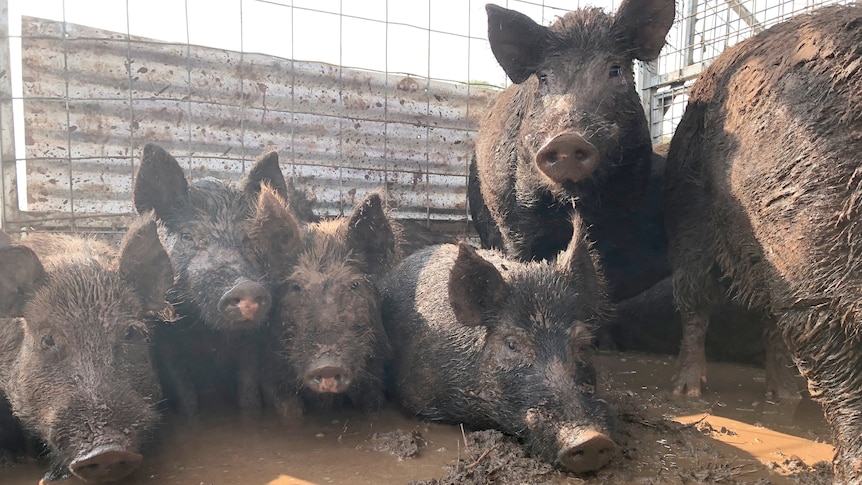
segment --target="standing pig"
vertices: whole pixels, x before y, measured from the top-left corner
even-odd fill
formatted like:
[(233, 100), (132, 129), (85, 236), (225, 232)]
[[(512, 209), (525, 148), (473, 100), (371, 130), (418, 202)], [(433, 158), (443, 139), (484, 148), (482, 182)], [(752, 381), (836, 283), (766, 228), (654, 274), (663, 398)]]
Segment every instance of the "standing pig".
[[(501, 243), (509, 256), (525, 261), (554, 258), (572, 239), (571, 217), (574, 211), (584, 220), (606, 268), (610, 294), (614, 302), (636, 295), (669, 274), (663, 230), (657, 207), (638, 208), (650, 182), (652, 151), (647, 121), (634, 85), (633, 59), (648, 61), (657, 58), (674, 17), (674, 0), (624, 0), (613, 17), (594, 7), (569, 12), (548, 28), (537, 24), (526, 16), (491, 4), (487, 5), (489, 41), (494, 55), (514, 84), (497, 96), (480, 126), (468, 190), (472, 216), (485, 248)], [(646, 210), (645, 216), (633, 212)]]
[(384, 326), (392, 343), (395, 393), (404, 408), (424, 420), (464, 424), (474, 428), (495, 428), (523, 439), (529, 449), (541, 458), (573, 472), (585, 472), (600, 469), (612, 458), (616, 445), (609, 435), (609, 412), (606, 405), (595, 397), (596, 377), (589, 350), (594, 326), (603, 318), (605, 303), (603, 288), (580, 225), (576, 223), (572, 243), (554, 262), (519, 262), (503, 258), (497, 251), (476, 251), (466, 243), (432, 247), (408, 257), (386, 277), (382, 285)]
[(685, 320), (683, 349), (680, 358), (689, 369), (687, 386), (698, 387), (703, 370), (694, 354), (702, 351), (702, 339), (710, 309), (720, 294), (719, 279), (729, 280), (736, 295), (756, 308), (771, 312), (798, 368), (807, 381), (811, 396), (820, 403), (832, 430), (836, 453), (833, 463), (836, 483), (862, 483), (862, 245), (862, 66), (862, 7), (855, 5), (826, 7), (775, 26), (725, 51), (697, 80), (669, 151), (665, 195), (666, 218), (677, 303)]
[(359, 203), (351, 216), (312, 224), (306, 227), (303, 247), (299, 251), (294, 265), (285, 277), (279, 299), (279, 320), (272, 325), (278, 348), (273, 354), (281, 357), (267, 373), (274, 390), (274, 405), (283, 417), (295, 416), (301, 412), (304, 402), (316, 407), (329, 407), (335, 398), (347, 396), (354, 405), (367, 412), (381, 411), (385, 403), (382, 380), (384, 358), (389, 356), (389, 345), (381, 323), (380, 300), (377, 283), (381, 275), (400, 260), (397, 230), (384, 212), (380, 195), (372, 193)]
[(162, 396), (151, 359), (149, 340), (151, 315), (166, 309), (165, 294), (174, 276), (168, 256), (159, 241), (154, 219), (144, 216), (125, 235), (119, 253), (97, 241), (58, 235), (33, 235), (21, 244), (0, 248), (0, 324), (0, 387), (22, 424), (46, 444), (54, 464), (43, 480), (49, 481), (67, 476), (70, 472), (88, 482), (119, 480), (129, 474), (141, 463), (140, 445), (152, 432), (159, 418), (155, 408)]
[(168, 294), (180, 317), (180, 321), (159, 326), (155, 341), (165, 387), (181, 414), (194, 415), (199, 411), (199, 389), (235, 382), (241, 413), (253, 415), (261, 409), (261, 393), (259, 377), (259, 359), (272, 300), (267, 277), (279, 259), (286, 259), (297, 245), (301, 228), (286, 202), (287, 188), (274, 151), (263, 155), (252, 168), (241, 190), (217, 180), (207, 178), (189, 185), (176, 159), (155, 144), (147, 144), (135, 182), (134, 201), (138, 212), (153, 210), (165, 229), (165, 245), (176, 272), (174, 283)]

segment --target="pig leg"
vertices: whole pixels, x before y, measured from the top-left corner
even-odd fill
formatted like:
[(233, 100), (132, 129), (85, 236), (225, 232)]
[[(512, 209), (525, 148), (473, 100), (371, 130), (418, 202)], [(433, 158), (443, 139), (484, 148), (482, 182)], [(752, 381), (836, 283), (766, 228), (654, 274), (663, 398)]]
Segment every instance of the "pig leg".
[(260, 364), (258, 356), (258, 350), (253, 342), (244, 342), (239, 348), (237, 360), (238, 382), (238, 395), (239, 407), (242, 414), (247, 417), (252, 417), (260, 414), (262, 408), (260, 382)]
[(810, 396), (822, 406), (827, 421), (831, 426), (836, 451), (833, 463), (835, 484), (862, 484), (862, 371), (862, 344), (857, 333), (858, 320), (837, 317), (828, 309), (792, 309), (785, 312), (779, 320), (779, 328), (800, 372), (807, 379)]
[[(709, 322), (709, 315), (722, 294), (716, 273), (716, 266), (704, 258), (700, 258), (692, 264), (678, 266), (673, 278), (675, 299), (683, 322), (682, 339), (674, 375), (672, 381), (674, 394), (696, 397), (701, 395), (701, 386), (706, 383), (705, 337)], [(706, 270), (693, 271), (689, 268), (706, 268)]]
[(353, 403), (360, 408), (363, 413), (372, 414), (380, 413), (385, 408), (385, 397), (382, 386), (377, 376), (383, 375), (383, 364), (377, 361), (369, 363), (367, 371), (371, 375), (364, 379), (360, 385), (348, 391), (348, 396)]
[(797, 400), (801, 399), (797, 382), (798, 373), (787, 348), (775, 323), (775, 319), (771, 319), (764, 330), (766, 346), (765, 362), (766, 378), (766, 392), (767, 398), (774, 401), (783, 400)]
[(303, 414), (303, 404), (297, 393), (297, 389), (288, 384), (291, 380), (278, 363), (264, 357), (264, 361), (261, 365), (262, 372), (261, 379), (261, 392), (264, 406), (268, 409), (273, 409), (282, 421), (286, 423), (297, 422)]
[(169, 393), (175, 397), (177, 411), (180, 415), (189, 417), (198, 415), (199, 409), (199, 402), (197, 390), (195, 384), (185, 371), (169, 352), (165, 352), (161, 357), (159, 364), (162, 370), (162, 374), (165, 381), (164, 385), (169, 389)]
[(699, 312), (687, 312), (683, 314), (683, 336), (680, 346), (680, 352), (676, 364), (675, 372), (672, 378), (674, 394), (694, 397), (701, 396), (701, 384), (706, 384), (705, 336), (709, 321), (709, 311), (701, 311)]

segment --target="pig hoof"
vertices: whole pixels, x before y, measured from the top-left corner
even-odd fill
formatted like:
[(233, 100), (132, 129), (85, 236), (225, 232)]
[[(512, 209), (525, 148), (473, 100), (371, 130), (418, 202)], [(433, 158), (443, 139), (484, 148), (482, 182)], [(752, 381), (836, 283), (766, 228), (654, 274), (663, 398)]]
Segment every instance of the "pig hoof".
[(575, 443), (561, 450), (558, 454), (558, 459), (563, 468), (575, 473), (582, 473), (595, 471), (605, 466), (612, 458), (616, 449), (616, 443), (606, 435), (597, 431), (591, 430), (582, 434)]
[(302, 418), (303, 414), (303, 407), (302, 402), (298, 399), (286, 399), (284, 400), (280, 400), (275, 403), (275, 409), (280, 419), (283, 424), (293, 424), (299, 422)]
[(697, 373), (685, 373), (673, 377), (673, 394), (691, 397), (701, 397), (702, 386), (706, 384), (706, 377)]

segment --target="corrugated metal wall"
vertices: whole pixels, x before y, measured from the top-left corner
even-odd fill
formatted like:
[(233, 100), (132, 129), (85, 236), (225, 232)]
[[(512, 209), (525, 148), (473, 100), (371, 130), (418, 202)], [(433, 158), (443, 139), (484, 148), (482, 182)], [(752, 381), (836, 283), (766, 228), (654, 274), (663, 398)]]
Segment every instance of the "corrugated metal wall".
[(407, 76), (346, 69), (326, 64), (293, 61), (277, 57), (154, 41), (67, 23), (46, 20), (24, 17), (22, 35), (26, 145), (27, 210), (19, 219), (31, 226), (122, 227), (133, 210), (131, 199), (132, 182), (143, 144), (156, 141), (181, 160), (191, 178), (210, 176), (237, 181), (257, 155), (273, 147), (278, 149), (285, 175), (295, 177), (296, 185), (316, 202), (316, 211), (323, 215), (337, 215), (350, 211), (355, 200), (369, 190), (384, 188), (397, 217), (413, 219), (467, 221), (466, 171), (478, 122), (496, 90), (482, 86), (441, 82)]

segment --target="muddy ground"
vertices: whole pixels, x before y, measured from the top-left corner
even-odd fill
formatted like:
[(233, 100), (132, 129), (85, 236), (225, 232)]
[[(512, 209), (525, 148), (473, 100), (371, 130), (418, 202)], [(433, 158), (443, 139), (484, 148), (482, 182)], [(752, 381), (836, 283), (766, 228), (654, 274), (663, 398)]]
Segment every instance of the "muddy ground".
[[(619, 414), (615, 439), (620, 447), (612, 463), (597, 473), (583, 476), (567, 475), (531, 458), (514, 440), (492, 431), (474, 432), (455, 426), (429, 425), (404, 417), (393, 405), (376, 419), (350, 413), (309, 415), (302, 423), (286, 425), (269, 418), (244, 423), (229, 413), (208, 413), (192, 423), (169, 415), (140, 468), (125, 484), (193, 485), (246, 484), (250, 485), (333, 484), (486, 484), (552, 483), (557, 484), (673, 484), (693, 483), (812, 484), (830, 483), (831, 448), (827, 428), (817, 405), (808, 399), (787, 403), (771, 403), (763, 400), (764, 370), (729, 364), (710, 364), (709, 386), (701, 399), (676, 398), (668, 393), (673, 357), (640, 354), (600, 353), (597, 359), (602, 395)], [(36, 485), (45, 469), (45, 464), (30, 462), (0, 469), (0, 483), (7, 485)], [(63, 480), (62, 485), (81, 483), (76, 480)]]

